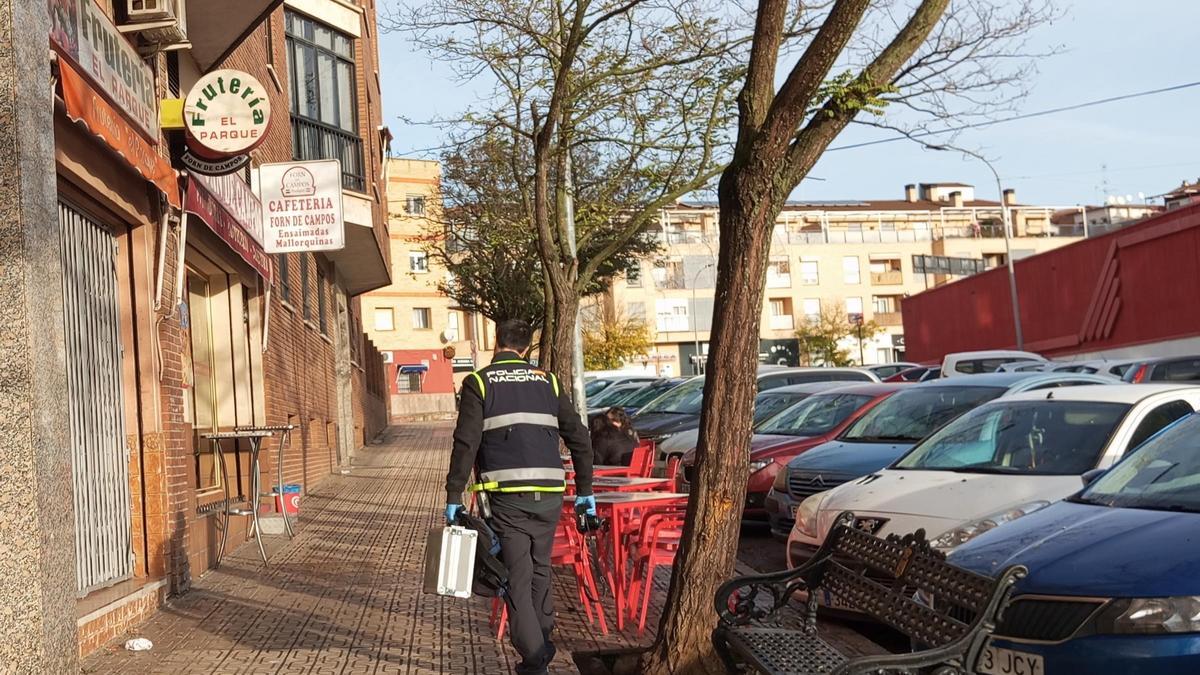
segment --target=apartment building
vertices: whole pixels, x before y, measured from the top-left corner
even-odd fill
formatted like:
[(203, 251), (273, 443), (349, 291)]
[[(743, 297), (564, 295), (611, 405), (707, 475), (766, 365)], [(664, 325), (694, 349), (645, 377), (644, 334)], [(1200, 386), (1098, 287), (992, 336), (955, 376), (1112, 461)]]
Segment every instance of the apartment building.
[[(972, 186), (960, 183), (928, 183), (905, 186), (903, 199), (788, 203), (779, 217), (773, 236), (761, 325), (760, 358), (765, 363), (799, 365), (803, 359), (796, 336), (797, 326), (831, 308), (877, 323), (883, 332), (860, 341), (852, 336), (841, 343), (857, 363), (876, 364), (904, 359), (904, 339), (901, 316), (904, 297), (953, 279), (949, 274), (915, 273), (913, 256), (928, 255), (975, 259), (988, 268), (1006, 263), (1002, 208), (1008, 209), (1013, 224), (1012, 253), (1016, 260), (1078, 240), (1051, 222), (1057, 207), (1020, 205), (1013, 190), (1005, 190), (1004, 203), (978, 199)], [(629, 364), (665, 375), (688, 375), (701, 372), (711, 326), (718, 242), (718, 209), (714, 203), (680, 203), (663, 212), (660, 224), (664, 252), (655, 260), (645, 260), (614, 282), (605, 302), (628, 317), (645, 319), (655, 335), (653, 351)]]
[(431, 246), (439, 246), (444, 233), (441, 218), (442, 201), (439, 189), (440, 165), (436, 161), (390, 157), (386, 170), (392, 277), (391, 285), (369, 293), (362, 300), (368, 335), (384, 354), (393, 417), (451, 413), (455, 410), (454, 393), (468, 373), (491, 361), (494, 329), (484, 316), (462, 310), (438, 286), (452, 278), (448, 270), (427, 252)]
[[(285, 482), (308, 490), (343, 464), (388, 423), (382, 356), (363, 335), (358, 296), (391, 281), (382, 164), (389, 136), (381, 120), (374, 0), (0, 0), (0, 72), (0, 198), (7, 226), (0, 235), (8, 269), (0, 288), (7, 314), (0, 363), (6, 372), (5, 424), (15, 425), (0, 437), (0, 453), (14, 473), (0, 511), (0, 526), (11, 532), (0, 565), (1, 632), (9, 636), (0, 661), (17, 672), (74, 672), (76, 659), (132, 627), (217, 564), (223, 538), (231, 548), (248, 540), (252, 455), (247, 440), (208, 436), (246, 426), (293, 425), (282, 467)], [(258, 170), (263, 165), (297, 160), (339, 160), (330, 190), (342, 201), (346, 231), (340, 249), (268, 255)], [(262, 454), (263, 490), (274, 485), (276, 436)]]

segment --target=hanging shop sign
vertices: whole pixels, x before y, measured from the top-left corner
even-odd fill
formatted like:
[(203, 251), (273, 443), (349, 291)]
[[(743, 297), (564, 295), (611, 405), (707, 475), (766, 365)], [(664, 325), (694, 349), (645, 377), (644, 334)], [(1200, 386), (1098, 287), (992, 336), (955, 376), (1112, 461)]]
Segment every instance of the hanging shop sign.
[(339, 250), (345, 247), (345, 230), (343, 208), (342, 173), (339, 159), (317, 161), (264, 164), (259, 167), (259, 184), (263, 208), (264, 247), (269, 254)]
[(165, 158), (138, 132), (69, 64), (60, 61), (60, 75), (67, 117), (83, 125), (126, 161), (141, 176), (152, 183), (163, 193), (170, 204), (176, 208), (182, 206), (178, 180), (175, 172)]
[(74, 66), (97, 87), (102, 97), (131, 122), (150, 144), (157, 144), (159, 127), (154, 72), (145, 63), (137, 51), (93, 0), (49, 0), (51, 22), (50, 43), (57, 53)]
[(227, 207), (225, 203), (230, 197), (229, 193), (219, 196), (220, 191), (230, 189), (219, 182), (225, 179), (241, 181), (235, 177), (213, 178), (192, 174), (187, 182), (185, 210), (200, 219), (248, 264), (259, 273), (269, 286), (272, 278), (271, 258), (263, 249), (261, 245), (250, 233), (250, 227), (258, 224), (247, 222), (242, 214)]
[(188, 134), (189, 147), (198, 154), (215, 159), (245, 154), (263, 142), (271, 120), (271, 105), (265, 89), (258, 80), (248, 73), (223, 68), (200, 77), (184, 99), (184, 121)]

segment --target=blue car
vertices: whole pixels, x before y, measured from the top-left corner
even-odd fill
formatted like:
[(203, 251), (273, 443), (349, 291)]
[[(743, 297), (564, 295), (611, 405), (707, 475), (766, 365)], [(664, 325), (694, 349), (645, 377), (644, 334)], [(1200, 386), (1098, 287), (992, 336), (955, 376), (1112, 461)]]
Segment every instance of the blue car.
[(1013, 599), (976, 669), (981, 674), (1055, 675), (1061, 673), (1120, 673), (1124, 675), (1193, 675), (1200, 672), (1200, 413), (1183, 418), (1153, 437), (1073, 497), (984, 534), (954, 551), (949, 559), (957, 565), (990, 575), (1010, 564), (1026, 565), (1030, 574), (1014, 587)]
[[(778, 539), (791, 536), (798, 507), (806, 498), (883, 469), (903, 455), (918, 442), (948, 421), (986, 402), (1007, 394), (1066, 386), (1117, 383), (1115, 378), (1093, 374), (1032, 372), (983, 374), (934, 380), (908, 386), (881, 403), (847, 429), (839, 438), (799, 455), (777, 474), (775, 484), (764, 502), (772, 532)], [(800, 533), (789, 546), (789, 559), (793, 566), (807, 560), (820, 544), (814, 533)]]

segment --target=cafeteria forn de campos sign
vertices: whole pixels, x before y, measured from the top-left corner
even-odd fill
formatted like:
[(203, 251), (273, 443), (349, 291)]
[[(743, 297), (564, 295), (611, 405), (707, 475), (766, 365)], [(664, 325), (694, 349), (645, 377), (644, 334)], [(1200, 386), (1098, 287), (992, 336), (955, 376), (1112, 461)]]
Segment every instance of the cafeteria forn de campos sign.
[(342, 193), (342, 174), (340, 160), (327, 160), (265, 164), (259, 166), (259, 181), (266, 251), (271, 254), (337, 250), (344, 248), (345, 238)]
[(188, 135), (189, 147), (204, 157), (218, 159), (245, 154), (263, 142), (271, 120), (271, 104), (266, 90), (258, 80), (248, 73), (222, 68), (207, 74), (200, 78), (188, 93), (184, 101), (184, 122)]

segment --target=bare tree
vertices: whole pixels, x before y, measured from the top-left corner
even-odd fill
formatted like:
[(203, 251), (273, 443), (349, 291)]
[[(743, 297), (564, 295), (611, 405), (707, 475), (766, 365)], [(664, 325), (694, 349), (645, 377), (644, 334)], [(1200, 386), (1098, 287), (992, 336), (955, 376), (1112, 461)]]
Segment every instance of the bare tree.
[[(571, 345), (581, 296), (594, 284), (608, 260), (655, 223), (662, 209), (689, 193), (708, 186), (724, 167), (734, 109), (733, 94), (743, 72), (750, 31), (732, 28), (747, 16), (719, 0), (430, 0), (417, 7), (388, 13), (384, 26), (404, 31), (433, 55), (456, 66), (461, 77), (491, 83), (493, 95), (456, 122), (480, 136), (503, 133), (519, 151), (511, 164), (514, 186), (535, 233), (544, 282), (547, 319), (544, 325), (542, 363), (568, 382), (571, 376)], [(576, 200), (577, 249), (594, 251), (585, 261), (570, 244), (567, 199), (591, 189), (593, 201)], [(606, 169), (590, 172), (595, 184), (571, 178), (582, 177), (581, 164), (593, 160)]]
[[(931, 117), (948, 116), (960, 106), (981, 113), (1021, 93), (1028, 60), (1021, 58), (1024, 35), (1053, 16), (1046, 4), (992, 0), (936, 0), (920, 0), (913, 9), (908, 2), (838, 0), (818, 8), (782, 0), (759, 0), (749, 64), (738, 99), (738, 128), (733, 157), (719, 180), (720, 247), (710, 355), (693, 483), (684, 535), (656, 641), (642, 659), (640, 671), (648, 674), (723, 672), (720, 662), (713, 654), (709, 637), (716, 618), (712, 603), (716, 588), (733, 570), (746, 484), (760, 319), (772, 228), (787, 198), (832, 142), (862, 112), (878, 115), (889, 102), (898, 102)], [(816, 16), (817, 32), (801, 36), (802, 52), (789, 69), (779, 67), (797, 12)]]
[[(521, 187), (511, 167), (528, 165), (528, 157), (520, 154), (529, 149), (512, 143), (508, 136), (498, 132), (481, 137), (463, 139), (443, 153), (438, 203), (427, 209), (428, 226), (418, 239), (430, 259), (452, 275), (438, 283), (438, 287), (466, 310), (479, 313), (497, 322), (516, 317), (537, 326), (545, 319), (545, 285), (536, 232), (523, 205)], [(635, 261), (658, 253), (659, 244), (653, 233), (642, 230), (624, 239), (620, 222), (610, 215), (623, 205), (606, 193), (617, 181), (609, 175), (617, 169), (585, 147), (575, 153), (581, 158), (576, 174), (577, 219), (583, 236), (577, 255), (581, 265), (592, 268), (589, 284), (579, 286), (582, 297), (602, 293), (614, 277), (628, 269)], [(625, 242), (615, 250), (609, 250), (618, 236)]]

